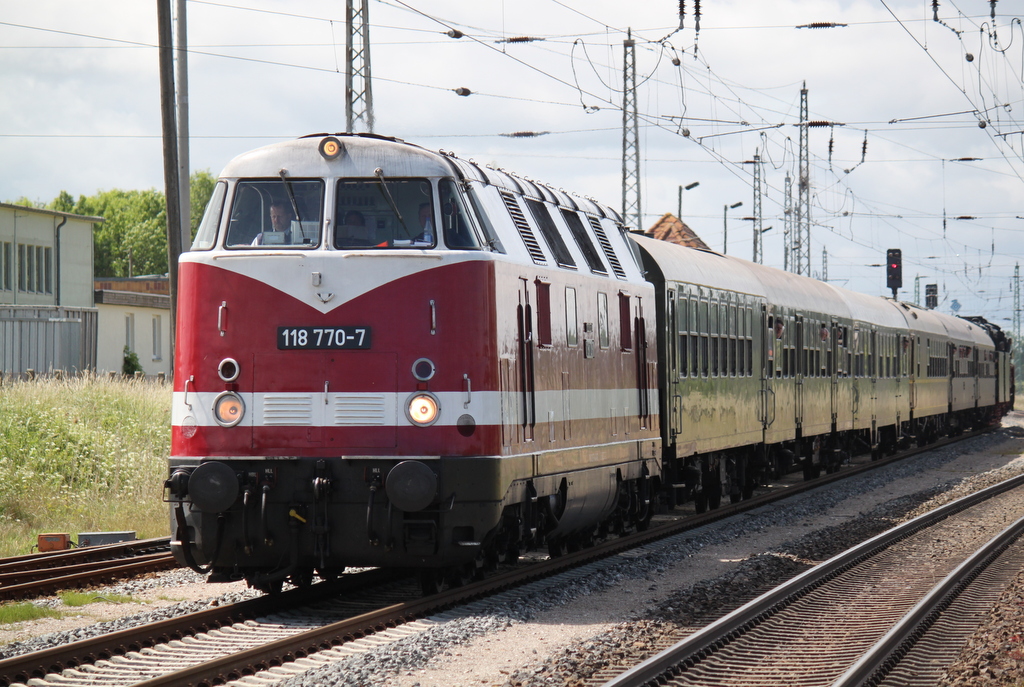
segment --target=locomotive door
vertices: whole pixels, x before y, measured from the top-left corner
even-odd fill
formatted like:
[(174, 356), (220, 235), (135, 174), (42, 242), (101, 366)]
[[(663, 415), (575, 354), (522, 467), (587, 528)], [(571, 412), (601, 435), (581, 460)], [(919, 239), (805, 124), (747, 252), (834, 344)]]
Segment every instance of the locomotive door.
[(534, 359), (535, 351), (533, 333), (533, 310), (530, 299), (528, 279), (520, 278), (519, 299), (517, 310), (518, 377), (520, 394), (520, 426), (522, 430), (521, 441), (533, 441), (536, 418), (535, 377)]

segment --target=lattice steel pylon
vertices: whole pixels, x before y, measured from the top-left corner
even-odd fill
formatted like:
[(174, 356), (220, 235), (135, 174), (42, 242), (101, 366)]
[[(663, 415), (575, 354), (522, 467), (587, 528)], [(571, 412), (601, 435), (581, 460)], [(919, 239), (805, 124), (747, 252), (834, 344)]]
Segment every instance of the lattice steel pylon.
[(1013, 341), (1020, 347), (1021, 325), (1021, 302), (1020, 279), (1020, 274), (1019, 263), (1016, 263), (1014, 273), (1014, 285), (1013, 289), (1014, 297), (1013, 328)]
[(753, 179), (753, 263), (763, 263), (762, 235), (763, 233), (762, 224), (762, 198), (761, 175), (761, 162), (759, 154), (756, 151), (753, 157), (754, 170)]
[(790, 269), (793, 246), (793, 208), (792, 185), (792, 179), (788, 172), (785, 177), (784, 224), (784, 270), (789, 271)]
[(346, 0), (346, 132), (351, 133), (358, 131), (373, 133), (374, 121), (372, 91), (368, 8), (370, 0)]
[(623, 96), (622, 173), (622, 215), (627, 227), (631, 224), (635, 230), (643, 232), (640, 177), (640, 154), (636, 86), (636, 70), (635, 43), (631, 36), (630, 29), (624, 42)]
[(796, 237), (793, 242), (793, 250), (792, 271), (798, 274), (811, 276), (810, 215), (810, 182), (808, 136), (808, 92), (805, 82), (801, 90), (800, 121), (799, 170), (797, 183), (798, 191), (798, 197), (796, 205)]

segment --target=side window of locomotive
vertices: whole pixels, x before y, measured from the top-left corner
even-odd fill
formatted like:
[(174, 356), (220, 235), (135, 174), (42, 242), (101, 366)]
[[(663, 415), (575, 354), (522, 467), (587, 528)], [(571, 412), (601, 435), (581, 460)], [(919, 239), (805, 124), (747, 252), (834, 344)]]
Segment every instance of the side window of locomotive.
[(319, 245), (324, 192), (322, 180), (274, 179), (270, 180), (241, 180), (236, 185), (225, 246), (229, 248), (311, 248)]
[(452, 180), (444, 179), (439, 183), (439, 189), (442, 227), (446, 245), (450, 248), (465, 250), (479, 250), (482, 244), (474, 228), (473, 224), (469, 221), (470, 215), (457, 186)]
[(586, 261), (591, 271), (600, 274), (607, 275), (608, 272), (586, 230), (578, 214), (565, 208), (561, 208), (561, 214)]
[(506, 252), (491, 221), (491, 216), (487, 211), (487, 204), (480, 190), (476, 184), (470, 183), (468, 190), (468, 194), (471, 205), (479, 222), (479, 227), (482, 233), (486, 245), (493, 251), (504, 254)]
[(215, 245), (217, 233), (222, 215), (227, 188), (226, 182), (220, 180), (216, 185), (207, 206), (191, 246), (191, 250), (209, 250)]
[(620, 292), (618, 296), (619, 304), (619, 315), (620, 349), (624, 352), (632, 352), (633, 344), (632, 320), (630, 302), (630, 295)]
[(425, 179), (384, 178), (358, 180), (344, 179), (338, 181), (335, 203), (335, 222), (333, 244), (336, 249), (348, 249), (363, 250), (377, 248), (428, 248), (436, 245), (436, 222), (431, 182)]
[(574, 346), (578, 346), (578, 318), (577, 311), (576, 290), (571, 287), (566, 287), (565, 294), (566, 333), (567, 345)]
[(607, 294), (599, 291), (597, 295), (598, 303), (598, 326), (599, 342), (600, 348), (605, 349), (609, 348), (610, 344), (609, 315), (608, 298)]
[(547, 207), (544, 203), (530, 198), (524, 197), (523, 199), (530, 210), (551, 252), (559, 266), (574, 269), (576, 265), (563, 240), (561, 235), (550, 214)]

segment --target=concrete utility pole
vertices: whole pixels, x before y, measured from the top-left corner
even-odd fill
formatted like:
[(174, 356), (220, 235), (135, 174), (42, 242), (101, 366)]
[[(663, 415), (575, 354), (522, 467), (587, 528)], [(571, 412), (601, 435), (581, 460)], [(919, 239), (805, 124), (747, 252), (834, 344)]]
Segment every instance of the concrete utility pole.
[(187, 56), (187, 41), (186, 0), (176, 0), (176, 19), (175, 44), (176, 68), (175, 72), (176, 86), (178, 171), (180, 202), (181, 249), (186, 252), (191, 244), (190, 164), (189, 153), (188, 69)]
[(637, 100), (636, 95), (636, 71), (635, 42), (631, 37), (631, 30), (627, 30), (627, 38), (624, 42), (623, 97), (622, 174), (622, 213), (625, 223), (638, 231), (643, 231), (640, 178), (640, 161)]
[(374, 126), (373, 104), (371, 78), (370, 44), (368, 10), (369, 0), (346, 0), (346, 132), (351, 133), (359, 131), (372, 133)]
[(178, 175), (179, 169), (176, 137), (172, 40), (172, 25), (170, 0), (157, 0), (158, 21), (159, 61), (165, 190), (167, 218), (167, 240), (170, 304), (172, 315), (169, 328), (171, 355), (173, 359), (176, 338), (175, 319), (177, 296), (177, 265), (181, 250), (181, 223)]

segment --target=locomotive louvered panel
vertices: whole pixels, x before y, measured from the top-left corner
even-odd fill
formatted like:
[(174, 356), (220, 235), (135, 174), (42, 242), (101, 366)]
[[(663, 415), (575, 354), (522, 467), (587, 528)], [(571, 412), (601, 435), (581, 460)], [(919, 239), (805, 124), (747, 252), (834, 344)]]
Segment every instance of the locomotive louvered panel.
[(311, 394), (265, 394), (263, 404), (263, 425), (272, 425), (289, 426), (298, 425), (312, 425), (313, 415), (313, 399)]
[(599, 219), (591, 215), (586, 215), (602, 248), (616, 276), (622, 279), (626, 279), (626, 275), (601, 224)]
[(385, 399), (384, 395), (346, 394), (336, 394), (334, 398), (333, 417), (333, 424), (337, 426), (366, 425), (384, 425), (386, 409)]
[(546, 264), (546, 258), (521, 209), (513, 194), (506, 191), (499, 191), (500, 194), (526, 247), (534, 262), (538, 264)]

